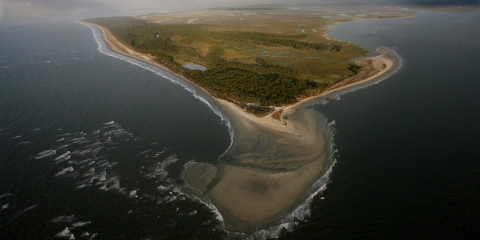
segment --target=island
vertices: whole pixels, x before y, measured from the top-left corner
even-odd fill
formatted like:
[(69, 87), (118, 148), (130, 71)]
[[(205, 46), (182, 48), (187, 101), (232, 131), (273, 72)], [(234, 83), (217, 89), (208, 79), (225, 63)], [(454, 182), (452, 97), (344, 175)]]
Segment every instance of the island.
[(328, 127), (318, 114), (305, 106), (319, 99), (333, 100), (332, 92), (348, 88), (384, 77), (394, 72), (399, 65), (399, 60), (392, 50), (380, 47), (378, 56), (366, 57), (368, 52), (356, 44), (334, 40), (328, 37), (328, 28), (343, 22), (365, 19), (408, 17), (414, 15), (412, 11), (398, 9), (352, 8), (339, 7), (332, 9), (317, 7), (267, 6), (250, 6), (233, 8), (143, 15), (135, 17), (116, 17), (89, 19), (84, 21), (99, 28), (111, 50), (152, 64), (174, 73), (197, 86), (212, 96), (215, 105), (226, 115), (233, 130), (233, 140), (230, 148), (219, 157), (217, 165), (194, 162), (188, 165), (184, 172), (185, 182), (199, 195), (207, 197), (220, 212), (229, 230), (248, 232), (276, 223), (311, 196), (319, 188), (314, 184), (331, 167)]

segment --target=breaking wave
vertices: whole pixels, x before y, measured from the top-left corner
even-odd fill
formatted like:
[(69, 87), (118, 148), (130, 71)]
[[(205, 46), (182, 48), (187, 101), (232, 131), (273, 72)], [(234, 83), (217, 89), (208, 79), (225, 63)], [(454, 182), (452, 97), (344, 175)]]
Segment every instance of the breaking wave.
[[(230, 137), (230, 144), (225, 153), (230, 149), (233, 144), (234, 135), (234, 131), (227, 116), (223, 114), (220, 110), (209, 102), (205, 97), (200, 95), (197, 91), (202, 91), (195, 86), (183, 80), (179, 80), (179, 78), (168, 72), (152, 65), (143, 63), (141, 61), (124, 56), (124, 55), (115, 53), (109, 50), (104, 40), (103, 40), (99, 29), (90, 24), (82, 22), (78, 22), (88, 27), (92, 30), (94, 38), (98, 46), (99, 52), (108, 56), (119, 59), (149, 71), (167, 80), (176, 85), (181, 86), (185, 90), (191, 93), (193, 97), (208, 106), (222, 121), (227, 127), (229, 131)], [(113, 124), (113, 120), (112, 122), (104, 123), (107, 124)]]
[[(72, 215), (69, 216), (63, 215), (55, 217), (51, 221), (52, 223), (56, 225), (63, 226), (67, 225), (63, 230), (57, 233), (53, 236), (54, 238), (71, 239), (75, 239), (75, 236), (72, 230), (78, 231), (74, 229), (76, 229), (81, 228), (89, 224), (91, 224), (91, 221), (80, 221), (72, 223), (76, 218)], [(90, 237), (87, 239), (94, 239), (97, 235), (97, 233), (91, 234), (87, 231), (83, 231), (82, 233), (81, 231), (81, 237), (78, 239), (84, 239), (84, 237)]]
[[(137, 60), (110, 51), (103, 40), (100, 31), (95, 27), (86, 23), (78, 22), (88, 27), (92, 30), (94, 38), (98, 46), (98, 51), (105, 55), (119, 59), (152, 72), (176, 85), (183, 87), (187, 91), (191, 93), (196, 99), (205, 104), (220, 118), (229, 131), (230, 140), (230, 144), (222, 155), (226, 153), (234, 145), (234, 131), (227, 116), (222, 113), (219, 109), (214, 106), (205, 98), (199, 95), (195, 89), (195, 86), (192, 86), (184, 81), (176, 80), (172, 77), (166, 75), (170, 73), (164, 73), (164, 71), (148, 64), (144, 64)], [(154, 178), (158, 177), (162, 180), (165, 180), (167, 175), (165, 168), (169, 166), (168, 159), (166, 163), (160, 162), (150, 170), (150, 172), (145, 175), (148, 178)], [(202, 203), (215, 213), (223, 229), (223, 218), (214, 205), (207, 199), (201, 199), (193, 195), (189, 195), (193, 200)], [(170, 196), (167, 196), (157, 201), (159, 203), (168, 203), (177, 199), (177, 196), (172, 196), (174, 194), (170, 190)], [(172, 188), (173, 186), (168, 187), (161, 185), (157, 189), (161, 192), (165, 192)], [(174, 186), (173, 192), (180, 192), (179, 188)], [(113, 121), (104, 124), (113, 124)], [(154, 156), (155, 157), (159, 155), (158, 151)], [(138, 155), (144, 154), (143, 152)]]
[(38, 155), (34, 158), (36, 159), (40, 159), (55, 155), (56, 154), (56, 150), (47, 150), (43, 151), (37, 154)]
[[(11, 218), (9, 222), (12, 222), (13, 221), (21, 215), (25, 213), (26, 212), (31, 210), (37, 206), (37, 204), (36, 204), (34, 205), (33, 205), (29, 207), (28, 207), (25, 209), (14, 214), (12, 218)], [(8, 205), (7, 206), (8, 208)]]
[[(311, 215), (311, 203), (314, 197), (326, 190), (330, 175), (331, 174), (336, 163), (337, 163), (336, 158), (338, 151), (335, 147), (334, 140), (335, 129), (334, 126), (336, 124), (335, 119), (329, 123), (327, 121), (324, 128), (328, 130), (328, 136), (325, 136), (329, 144), (328, 154), (330, 162), (330, 166), (327, 170), (310, 188), (307, 192), (309, 194), (308, 198), (293, 211), (281, 220), (278, 225), (257, 231), (245, 238), (251, 240), (276, 238), (282, 234), (289, 231), (293, 231), (299, 224), (301, 222), (309, 219)], [(387, 47), (377, 47), (377, 52), (383, 51), (393, 55), (398, 60), (398, 64), (384, 76), (374, 80), (366, 82), (357, 86), (332, 92), (331, 96), (336, 100), (340, 100), (340, 96), (344, 94), (357, 91), (379, 83), (390, 77), (399, 71), (403, 66), (403, 60), (395, 50)], [(313, 102), (307, 105), (324, 104), (330, 102), (325, 99), (318, 98)], [(238, 232), (231, 235), (234, 236), (238, 236)], [(326, 122), (326, 118), (322, 117)]]
[[(307, 192), (308, 196), (304, 202), (278, 222), (275, 226), (260, 230), (248, 236), (241, 233), (233, 232), (229, 232), (228, 236), (233, 238), (240, 237), (250, 239), (264, 239), (276, 237), (287, 231), (291, 231), (297, 227), (300, 221), (304, 221), (310, 218), (311, 210), (311, 202), (313, 198), (325, 190), (332, 170), (336, 163), (335, 157), (337, 152), (333, 143), (333, 139), (335, 131), (334, 127), (335, 121), (328, 123), (324, 117), (320, 117), (324, 120), (325, 129), (327, 129), (325, 138), (329, 145), (327, 157), (329, 155), (329, 166), (320, 178), (315, 182)], [(91, 29), (95, 40), (98, 45), (98, 51), (105, 55), (119, 59), (152, 72), (176, 85), (180, 86), (192, 94), (192, 96), (208, 106), (222, 121), (228, 127), (230, 138), (230, 146), (225, 150), (224, 155), (234, 145), (234, 131), (227, 116), (222, 113), (218, 108), (214, 106), (204, 97), (199, 94), (197, 88), (189, 83), (182, 80), (178, 80), (174, 75), (156, 67), (111, 51), (108, 48), (101, 35), (100, 31), (92, 25), (85, 23), (79, 22)], [(179, 159), (173, 158), (158, 162), (153, 167), (149, 168), (147, 172), (144, 176), (147, 178), (154, 178), (168, 181), (168, 174), (165, 169)], [(171, 181), (169, 186), (160, 185), (156, 188), (161, 192), (168, 194), (157, 201), (157, 203), (162, 204), (168, 203), (182, 198), (183, 194), (178, 187), (186, 187), (184, 186), (176, 186)], [(187, 194), (191, 200), (204, 204), (215, 214), (217, 219), (220, 223), (219, 228), (225, 231), (225, 226), (223, 222), (223, 218), (216, 207), (212, 204), (208, 198), (199, 196), (195, 194)], [(359, 87), (362, 88), (375, 84), (387, 78), (397, 71), (402, 66), (401, 59), (395, 51), (390, 51), (400, 59), (400, 64), (393, 72), (383, 78)], [(139, 153), (138, 156), (142, 156), (148, 154), (152, 150), (148, 149)], [(137, 196), (137, 190), (132, 190), (129, 195), (133, 197)], [(354, 90), (339, 92), (335, 97), (340, 95)], [(312, 104), (326, 103), (320, 99)], [(105, 124), (114, 124), (114, 120)]]

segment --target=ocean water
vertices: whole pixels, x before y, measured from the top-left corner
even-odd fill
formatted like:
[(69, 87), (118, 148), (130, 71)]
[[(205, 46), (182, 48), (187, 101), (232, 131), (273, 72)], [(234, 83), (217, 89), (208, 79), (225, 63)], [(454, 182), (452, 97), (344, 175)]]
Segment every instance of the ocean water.
[(480, 25), (480, 13), (446, 13), (420, 12), (416, 17), (403, 19), (363, 20), (338, 25), (332, 29), (330, 36), (337, 39), (359, 43), (373, 54), (378, 46), (385, 46), (395, 49), (403, 61), (403, 66), (396, 74), (377, 84), (338, 96), (338, 100), (311, 107), (321, 112), (331, 121), (335, 121), (335, 142), (338, 153), (327, 189), (313, 201), (311, 219), (289, 234), (284, 235), (284, 239), (476, 239), (480, 237), (480, 71), (477, 65), (480, 61)]
[[(108, 52), (98, 39), (98, 33), (86, 26), (72, 21), (42, 20), (35, 23), (0, 25), (0, 235), (2, 239), (32, 239), (59, 238), (73, 234), (78, 239), (159, 239), (219, 239), (238, 236), (223, 230), (221, 218), (207, 201), (184, 194), (185, 187), (181, 175), (184, 165), (191, 161), (216, 163), (217, 159), (231, 144), (228, 122), (208, 102), (208, 96), (198, 91), (192, 94), (190, 86), (171, 75), (152, 67)], [(360, 21), (338, 25), (332, 29), (331, 37), (358, 43), (372, 52), (379, 46), (394, 48), (403, 60), (403, 66), (397, 74), (377, 84), (337, 96), (335, 101), (310, 106), (325, 116), (335, 129), (336, 162), (325, 190), (314, 197), (311, 205), (300, 210), (311, 218), (274, 230), (285, 238), (298, 239), (323, 239), (459, 238), (478, 238), (480, 234), (480, 85), (479, 81), (480, 43), (479, 14), (453, 14), (422, 12), (414, 18)], [(267, 236), (272, 233), (262, 232), (256, 236)]]
[(91, 28), (72, 21), (43, 20), (37, 23), (14, 25), (1, 25), (0, 30), (0, 179), (0, 239), (38, 239), (74, 235), (77, 239), (86, 234), (84, 240), (94, 236), (99, 239), (140, 238), (157, 238), (162, 236), (179, 239), (198, 236), (209, 238), (216, 235), (214, 228), (219, 224), (215, 213), (203, 203), (181, 193), (179, 188), (184, 184), (180, 174), (186, 162), (195, 161), (214, 163), (230, 144), (230, 135), (224, 121), (204, 103), (190, 93), (181, 86), (146, 69), (100, 52)]

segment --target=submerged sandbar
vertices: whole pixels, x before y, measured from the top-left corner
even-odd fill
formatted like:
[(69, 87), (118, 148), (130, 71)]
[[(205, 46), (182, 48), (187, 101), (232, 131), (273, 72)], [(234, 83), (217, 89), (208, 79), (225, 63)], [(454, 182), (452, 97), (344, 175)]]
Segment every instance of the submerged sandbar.
[(191, 164), (185, 171), (185, 178), (189, 184), (199, 189), (213, 202), (232, 229), (239, 230), (245, 230), (253, 226), (262, 225), (276, 220), (289, 212), (305, 199), (305, 190), (324, 173), (326, 153), (324, 131), (315, 112), (305, 109), (294, 109), (286, 110), (282, 116), (287, 125), (272, 118), (255, 119), (246, 115), (239, 107), (221, 100), (218, 105), (229, 117), (235, 132), (235, 138), (234, 145), (220, 159), (221, 163), (217, 166), (202, 164)]
[[(319, 98), (325, 98), (335, 91), (341, 91), (369, 81), (374, 81), (390, 74), (397, 68), (399, 62), (395, 55), (390, 52), (385, 52), (381, 55), (370, 58), (365, 58), (355, 62), (365, 69), (354, 76), (334, 85), (328, 90), (317, 96), (302, 99), (296, 104), (284, 107), (276, 107), (277, 112), (263, 117), (258, 117), (248, 113), (234, 103), (213, 97), (213, 102), (229, 120), (234, 132), (233, 143), (226, 153), (219, 157), (219, 165), (213, 165), (202, 163), (193, 163), (188, 165), (184, 172), (185, 179), (188, 185), (199, 190), (200, 194), (209, 198), (222, 215), (226, 225), (231, 230), (249, 232), (258, 227), (266, 226), (276, 222), (294, 209), (308, 198), (311, 192), (307, 191), (326, 171), (331, 164), (329, 160), (330, 155), (328, 145), (329, 138), (324, 120), (315, 112), (305, 107), (309, 103)], [(136, 51), (115, 38), (108, 30), (98, 25), (94, 25), (101, 30), (103, 38), (108, 44), (110, 49), (117, 52), (169, 70), (160, 64), (150, 55)]]
[(306, 200), (311, 192), (307, 191), (326, 171), (331, 164), (327, 144), (330, 139), (323, 119), (314, 111), (305, 107), (320, 98), (324, 99), (335, 91), (341, 91), (355, 85), (364, 84), (386, 77), (396, 69), (399, 63), (395, 56), (391, 52), (368, 59), (379, 69), (377, 73), (351, 83), (340, 86), (335, 86), (332, 90), (315, 97), (305, 99), (299, 103), (283, 108), (278, 121), (271, 116), (259, 118), (247, 113), (237, 106), (223, 100), (216, 100), (216, 104), (229, 118), (235, 133), (233, 146), (220, 158), (220, 164), (217, 166), (201, 163), (190, 164), (185, 171), (185, 178), (188, 184), (198, 189), (213, 202), (224, 218), (225, 222), (231, 230), (246, 231), (252, 230), (259, 226), (265, 226), (277, 221), (295, 209), (298, 205)]

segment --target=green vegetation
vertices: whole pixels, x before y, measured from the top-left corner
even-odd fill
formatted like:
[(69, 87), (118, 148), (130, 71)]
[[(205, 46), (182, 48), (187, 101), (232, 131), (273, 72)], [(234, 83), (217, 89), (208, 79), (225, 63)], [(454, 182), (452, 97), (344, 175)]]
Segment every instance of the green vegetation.
[[(269, 106), (280, 106), (297, 102), (301, 98), (317, 94), (338, 82), (358, 72), (360, 66), (342, 61), (321, 58), (312, 59), (311, 63), (319, 63), (318, 65), (306, 64), (307, 58), (281, 58), (269, 55), (253, 54), (263, 49), (287, 51), (302, 56), (335, 56), (351, 49), (356, 49), (338, 42), (309, 42), (306, 34), (276, 34), (257, 32), (215, 31), (207, 24), (157, 24), (129, 17), (93, 18), (86, 21), (100, 25), (108, 29), (118, 40), (142, 53), (147, 53), (155, 57), (158, 62), (173, 71), (186, 77), (207, 90), (214, 96), (234, 102), (245, 109), (257, 115), (263, 115), (273, 110)], [(186, 62), (193, 62), (206, 66), (208, 70), (204, 71), (186, 69), (181, 65)], [(347, 57), (358, 57), (357, 55)]]
[(361, 68), (362, 67), (354, 63), (349, 63), (349, 70), (356, 74), (358, 73)]

